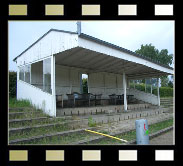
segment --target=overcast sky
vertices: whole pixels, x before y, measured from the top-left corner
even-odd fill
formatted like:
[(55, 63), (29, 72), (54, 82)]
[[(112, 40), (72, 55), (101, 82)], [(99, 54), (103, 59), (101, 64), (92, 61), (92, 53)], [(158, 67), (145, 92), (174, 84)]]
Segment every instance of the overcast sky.
[[(150, 43), (160, 50), (163, 49), (168, 49), (169, 54), (174, 54), (174, 21), (81, 21), (81, 31), (86, 34), (117, 45), (123, 47), (132, 51), (134, 51), (140, 48), (141, 44), (150, 44)], [(17, 71), (16, 64), (13, 59), (17, 56), (51, 28), (62, 30), (71, 31), (76, 32), (77, 28), (76, 21), (10, 21), (9, 24), (9, 70)]]

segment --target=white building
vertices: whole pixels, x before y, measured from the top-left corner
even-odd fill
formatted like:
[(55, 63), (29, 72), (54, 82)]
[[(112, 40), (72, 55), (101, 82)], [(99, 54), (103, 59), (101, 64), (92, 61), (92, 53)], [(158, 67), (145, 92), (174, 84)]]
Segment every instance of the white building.
[(94, 94), (102, 94), (102, 99), (107, 100), (111, 94), (124, 95), (124, 110), (127, 110), (127, 104), (126, 95), (134, 95), (135, 98), (156, 105), (160, 105), (159, 92), (158, 96), (138, 91), (134, 89), (129, 89), (128, 84), (129, 80), (157, 77), (164, 75), (173, 75), (173, 68), (160, 64), (126, 49), (120, 47), (93, 37), (82, 33), (78, 25), (78, 32), (71, 32), (53, 29), (51, 29), (13, 60), (16, 62), (18, 68), (17, 75), (17, 99), (27, 99), (31, 101), (33, 105), (44, 110), (48, 114), (52, 116), (57, 116), (56, 95), (62, 95), (62, 102), (68, 100), (68, 94), (75, 92), (81, 93), (81, 74), (88, 74), (88, 92)]

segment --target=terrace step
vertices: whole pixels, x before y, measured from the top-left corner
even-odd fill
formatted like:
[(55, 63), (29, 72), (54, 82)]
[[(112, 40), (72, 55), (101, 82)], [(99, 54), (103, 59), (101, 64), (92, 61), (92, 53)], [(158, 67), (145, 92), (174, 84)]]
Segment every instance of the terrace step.
[(15, 107), (10, 107), (9, 109), (10, 113), (12, 111), (31, 111), (36, 110), (34, 108), (30, 107), (17, 107), (13, 108)]
[(95, 129), (93, 128), (89, 127), (91, 128), (86, 128), (82, 129), (72, 130), (60, 132), (48, 134), (43, 135), (39, 136), (34, 136), (30, 138), (25, 138), (13, 140), (9, 141), (9, 144), (26, 143), (27, 142), (38, 140), (45, 138), (47, 138), (55, 136), (63, 136), (75, 133), (78, 133), (85, 132), (86, 129)]
[[(76, 133), (82, 131), (83, 131), (87, 128), (83, 128), (81, 129), (71, 130), (59, 132), (49, 134), (45, 134), (47, 133), (41, 135), (35, 136), (31, 136), (29, 140), (29, 138), (24, 138), (12, 140), (11, 139), (9, 143), (12, 144), (20, 144), (18, 143), (22, 144), (27, 143), (38, 140), (52, 137), (56, 136), (60, 136), (68, 133), (68, 134), (70, 133), (75, 134), (74, 131), (76, 131)], [(84, 119), (80, 120), (75, 120), (76, 125), (77, 124), (81, 124), (79, 123), (84, 124), (82, 123), (88, 124), (88, 119)], [(23, 131), (28, 130), (30, 129), (31, 131), (31, 127), (26, 127), (28, 128), (23, 127), (25, 128), (14, 129), (10, 129), (11, 132), (16, 132), (16, 130)], [(123, 120), (128, 120), (126, 121), (130, 120), (127, 115), (129, 114), (127, 112), (126, 114), (126, 118), (124, 117), (125, 118), (121, 121), (119, 121), (119, 117), (118, 119), (117, 117), (118, 121), (117, 123), (119, 123), (123, 122)], [(162, 112), (155, 111), (154, 114), (149, 114), (149, 118), (153, 117)], [(47, 125), (34, 126), (36, 127), (33, 129), (37, 128), (45, 126), (43, 127), (48, 128), (46, 127), (51, 126), (54, 124), (49, 124)], [(115, 119), (110, 118), (108, 119), (107, 119), (106, 123), (111, 122), (115, 122), (115, 123), (117, 122), (113, 120)], [(143, 114), (142, 113), (142, 117), (147, 115)], [(112, 117), (115, 115), (111, 115), (108, 117)], [(134, 119), (139, 118), (137, 117), (133, 117)], [(73, 121), (73, 125), (76, 126), (74, 123)], [(96, 120), (95, 117), (94, 120)], [(101, 122), (99, 121), (98, 121), (99, 123)], [(96, 126), (95, 129), (97, 129)], [(64, 124), (63, 122), (62, 124)], [(65, 124), (67, 124), (66, 122)], [(87, 129), (89, 129), (88, 127)], [(93, 136), (92, 138), (94, 138)], [(145, 111), (144, 112), (145, 114)], [(69, 125), (69, 122), (68, 123)]]
[(9, 115), (9, 119), (16, 119), (14, 118), (18, 119), (28, 117), (32, 118), (30, 117), (35, 116), (37, 117), (42, 115), (42, 112), (38, 111), (32, 111), (34, 112), (31, 111), (29, 112), (10, 112)]
[(39, 118), (34, 118), (20, 119), (15, 119), (9, 120), (9, 123), (15, 123), (20, 122), (24, 122), (36, 120), (44, 120), (49, 118), (47, 117), (37, 117)]

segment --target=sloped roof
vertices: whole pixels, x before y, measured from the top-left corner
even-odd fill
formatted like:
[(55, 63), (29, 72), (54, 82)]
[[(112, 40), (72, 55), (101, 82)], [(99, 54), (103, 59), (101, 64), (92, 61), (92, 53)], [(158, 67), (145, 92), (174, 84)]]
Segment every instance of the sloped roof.
[[(166, 68), (174, 70), (173, 69), (173, 68), (167, 65), (161, 63), (150, 58), (134, 52), (119, 46), (113, 44), (99, 39), (89, 35), (82, 33), (78, 35), (79, 37), (89, 40), (99, 43), (112, 48), (117, 49), (126, 53), (130, 54), (139, 58), (147, 60), (153, 63), (157, 64)], [(37, 40), (25, 50), (19, 55), (13, 59), (13, 61), (17, 61), (15, 60), (19, 57), (33, 46), (48, 34), (52, 31), (59, 32), (61, 32), (73, 34), (79, 34), (76, 32), (67, 31), (55, 29), (51, 29), (47, 32)]]

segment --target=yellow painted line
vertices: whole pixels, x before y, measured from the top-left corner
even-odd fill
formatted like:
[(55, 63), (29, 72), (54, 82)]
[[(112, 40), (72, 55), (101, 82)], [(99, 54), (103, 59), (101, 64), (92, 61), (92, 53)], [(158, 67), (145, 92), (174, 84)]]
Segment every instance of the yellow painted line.
[(120, 140), (118, 141), (129, 142), (123, 139), (118, 138), (113, 136), (101, 133), (94, 131), (86, 129), (84, 130), (86, 131), (97, 134), (101, 135), (115, 139)]

